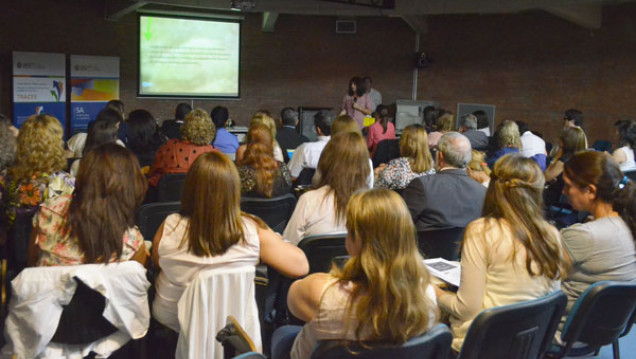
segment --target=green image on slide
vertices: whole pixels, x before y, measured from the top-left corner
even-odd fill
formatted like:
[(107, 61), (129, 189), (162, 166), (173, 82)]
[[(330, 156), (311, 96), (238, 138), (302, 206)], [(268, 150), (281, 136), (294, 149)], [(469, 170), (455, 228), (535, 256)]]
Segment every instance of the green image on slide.
[(235, 22), (225, 22), (159, 17), (141, 16), (139, 36), (140, 50), (140, 69), (139, 90), (141, 95), (180, 95), (203, 96), (238, 96), (239, 82), (239, 48), (240, 24)]

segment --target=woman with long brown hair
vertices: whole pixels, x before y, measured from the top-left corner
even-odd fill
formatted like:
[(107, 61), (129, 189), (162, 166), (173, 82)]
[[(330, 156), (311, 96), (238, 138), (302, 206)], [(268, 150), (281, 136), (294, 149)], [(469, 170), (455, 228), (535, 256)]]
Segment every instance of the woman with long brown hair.
[(352, 194), (360, 189), (367, 188), (367, 180), (371, 171), (369, 164), (368, 152), (363, 138), (358, 132), (342, 132), (332, 137), (321, 154), (317, 170), (320, 175), (314, 189), (303, 194), (299, 200), (283, 234), (284, 239), (296, 245), (302, 238), (312, 235), (346, 232), (344, 216), (347, 203)]
[(280, 196), (291, 191), (291, 177), (288, 167), (282, 162), (276, 161), (273, 156), (273, 139), (269, 130), (265, 125), (259, 124), (255, 124), (249, 127), (247, 137), (248, 139), (246, 149), (241, 160), (237, 161), (238, 169), (241, 180), (241, 192), (244, 196), (253, 197), (266, 197), (268, 198)]
[(438, 290), (438, 301), (442, 311), (450, 314), (450, 322), (454, 337), (452, 346), (455, 351), (460, 351), (465, 335), (474, 318), (485, 309), (537, 298), (558, 290), (560, 282), (567, 274), (567, 264), (564, 258), (558, 231), (543, 218), (541, 209), (544, 177), (536, 162), (519, 154), (508, 154), (499, 159), (495, 165), (486, 195), (482, 217), (470, 223), (466, 229), (462, 245), (461, 267), (462, 271), (461, 282), (457, 294)]
[[(417, 247), (416, 233), (409, 211), (401, 197), (395, 192), (383, 189), (358, 192), (352, 196), (346, 209), (346, 226), (348, 233), (345, 244), (350, 257), (342, 269), (334, 266), (330, 273), (315, 273), (291, 285), (288, 297), (288, 304), (292, 313), (306, 323), (296, 338), (291, 351), (291, 358), (308, 358), (319, 340), (331, 340), (364, 341), (365, 345), (373, 346), (373, 342), (400, 344), (429, 330), (436, 322), (436, 312), (434, 290), (429, 284), (429, 276)], [(283, 334), (286, 338), (278, 342), (280, 332), (273, 335), (273, 359), (285, 358), (289, 350), (288, 333)]]
[(240, 179), (234, 163), (224, 154), (215, 151), (201, 155), (195, 161), (187, 174), (181, 199), (181, 213), (169, 215), (155, 235), (153, 247), (153, 260), (161, 271), (156, 281), (157, 292), (153, 306), (153, 317), (169, 328), (178, 331), (177, 304), (185, 288), (201, 271), (229, 266), (258, 264), (259, 260), (271, 266), (279, 272), (290, 277), (297, 277), (308, 273), (308, 265), (306, 257), (300, 249), (285, 242), (260, 219), (242, 212), (240, 208)]
[(91, 263), (104, 263), (134, 259), (144, 263), (147, 255), (142, 236), (135, 224), (135, 214), (144, 197), (147, 185), (136, 158), (130, 151), (114, 143), (100, 146), (87, 153), (80, 164), (74, 195), (62, 195), (43, 203), (34, 220), (33, 238), (29, 250), (30, 265), (43, 266), (72, 265)]

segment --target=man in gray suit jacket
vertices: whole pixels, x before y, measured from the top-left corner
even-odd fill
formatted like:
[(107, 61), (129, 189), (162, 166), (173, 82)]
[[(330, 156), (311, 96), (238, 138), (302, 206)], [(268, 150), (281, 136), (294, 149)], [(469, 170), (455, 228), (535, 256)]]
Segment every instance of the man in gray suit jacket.
[(429, 175), (416, 178), (406, 187), (402, 194), (418, 231), (437, 228), (466, 227), (468, 223), (480, 217), (485, 198), (486, 188), (468, 176), (466, 168), (471, 159), (471, 146), (469, 140), (464, 136), (456, 132), (447, 132), (441, 138), (438, 144), (437, 163), (438, 172), (433, 175)]

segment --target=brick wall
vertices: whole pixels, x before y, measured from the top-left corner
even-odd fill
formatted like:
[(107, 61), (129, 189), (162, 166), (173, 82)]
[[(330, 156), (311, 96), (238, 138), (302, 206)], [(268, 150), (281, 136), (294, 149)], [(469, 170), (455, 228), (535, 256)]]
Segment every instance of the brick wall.
[[(419, 72), (418, 99), (431, 99), (454, 111), (458, 102), (493, 104), (497, 106), (497, 122), (506, 119), (524, 119), (550, 139), (556, 137), (563, 110), (574, 106), (584, 112), (587, 131), (591, 141), (612, 136), (611, 125), (617, 119), (636, 115), (636, 101), (631, 100), (636, 92), (636, 34), (634, 28), (636, 5), (606, 7), (602, 30), (591, 31), (540, 11), (519, 14), (442, 16), (430, 17), (430, 33), (421, 37), (421, 48), (429, 51), (434, 61), (430, 68)], [(258, 109), (267, 109), (276, 114), (284, 106), (327, 106), (338, 108), (349, 78), (354, 74), (371, 75), (385, 102), (411, 98), (414, 34), (402, 20), (394, 18), (358, 18), (356, 35), (335, 35), (335, 17), (320, 17), (279, 15), (274, 34), (260, 32), (261, 16), (249, 13), (244, 20), (241, 55), (241, 100), (194, 100), (194, 105), (208, 110), (217, 105), (227, 106), (233, 118), (240, 124), (247, 124), (251, 113)], [(25, 0), (0, 6), (0, 111), (11, 114), (11, 51), (61, 52), (67, 54), (117, 56), (121, 58), (121, 97), (128, 109), (146, 108), (162, 119), (171, 117), (178, 100), (136, 99), (137, 63), (137, 18), (131, 13), (116, 23), (104, 20), (104, 1), (42, 0)]]

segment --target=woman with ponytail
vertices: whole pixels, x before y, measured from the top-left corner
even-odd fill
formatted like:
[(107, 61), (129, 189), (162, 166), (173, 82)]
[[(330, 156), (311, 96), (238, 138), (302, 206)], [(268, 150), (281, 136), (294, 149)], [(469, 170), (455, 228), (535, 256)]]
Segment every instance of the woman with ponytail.
[(367, 146), (370, 152), (370, 157), (373, 157), (379, 143), (384, 140), (396, 138), (394, 125), (387, 106), (379, 105), (376, 110), (376, 122), (369, 127), (367, 137)]
[(291, 191), (291, 177), (288, 167), (282, 162), (276, 161), (273, 156), (273, 149), (274, 145), (273, 138), (270, 131), (265, 125), (256, 123), (252, 125), (247, 133), (248, 141), (243, 157), (238, 161), (238, 169), (241, 180), (241, 189), (242, 195), (250, 197), (265, 197), (269, 198), (283, 195)]
[(466, 229), (462, 245), (461, 267), (462, 275), (458, 293), (453, 293), (437, 290), (438, 301), (442, 311), (450, 314), (450, 322), (454, 337), (452, 347), (456, 351), (460, 351), (465, 336), (473, 320), (482, 310), (541, 297), (557, 290), (567, 271), (567, 267), (557, 229), (542, 217), (542, 192), (545, 180), (541, 170), (535, 161), (517, 154), (506, 154), (495, 163), (485, 200), (482, 217), (470, 223)]
[(575, 210), (589, 212), (595, 220), (582, 224), (576, 224), (560, 231), (567, 258), (572, 263), (572, 270), (562, 285), (562, 289), (568, 296), (568, 311), (584, 290), (590, 285), (602, 280), (625, 281), (633, 281), (636, 277), (636, 253), (633, 235), (636, 231), (636, 186), (621, 171), (618, 165), (608, 154), (590, 151), (577, 153), (564, 165), (564, 193)]

